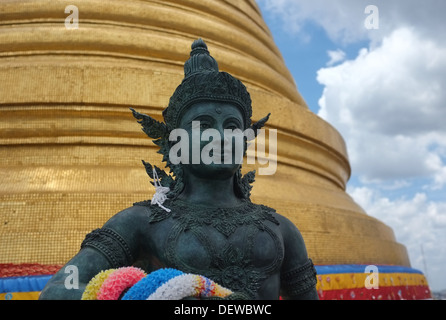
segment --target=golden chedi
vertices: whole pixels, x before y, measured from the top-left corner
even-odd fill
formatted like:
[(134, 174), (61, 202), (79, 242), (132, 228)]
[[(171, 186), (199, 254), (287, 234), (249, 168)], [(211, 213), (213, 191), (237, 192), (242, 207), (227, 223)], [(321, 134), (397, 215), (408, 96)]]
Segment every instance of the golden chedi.
[[(396, 242), (392, 229), (366, 214), (345, 191), (351, 172), (344, 140), (334, 128), (309, 110), (282, 58), (254, 0), (237, 1), (227, 0), (106, 1), (94, 0), (72, 1), (31, 1), (9, 0), (0, 4), (0, 177), (0, 267), (4, 267), (0, 277), (18, 275), (4, 270), (27, 265), (62, 266), (77, 252), (86, 234), (104, 224), (112, 215), (136, 202), (149, 199), (155, 193), (141, 160), (162, 166), (158, 149), (142, 131), (135, 121), (129, 108), (161, 118), (170, 97), (183, 78), (183, 66), (189, 55), (191, 43), (198, 38), (203, 38), (222, 70), (241, 80), (247, 87), (253, 102), (253, 121), (271, 113), (266, 129), (277, 129), (277, 167), (274, 175), (257, 175), (252, 192), (252, 201), (273, 207), (296, 224), (304, 237), (310, 257), (316, 265), (391, 265), (409, 268), (410, 264), (405, 247)], [(320, 292), (329, 287), (320, 276)], [(244, 165), (245, 172), (261, 165)]]

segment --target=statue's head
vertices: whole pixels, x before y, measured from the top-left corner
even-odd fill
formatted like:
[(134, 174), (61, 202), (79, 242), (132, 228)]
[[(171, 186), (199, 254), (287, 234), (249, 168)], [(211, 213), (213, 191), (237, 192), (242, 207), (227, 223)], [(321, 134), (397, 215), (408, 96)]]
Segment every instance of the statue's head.
[(170, 99), (168, 107), (163, 112), (165, 122), (169, 130), (177, 128), (185, 112), (197, 103), (204, 102), (220, 102), (233, 105), (237, 107), (243, 116), (243, 124), (245, 129), (249, 128), (251, 124), (252, 109), (250, 96), (246, 88), (242, 82), (225, 72), (220, 72), (217, 61), (210, 55), (206, 45), (202, 39), (198, 39), (192, 45), (192, 49), (189, 60), (184, 64), (184, 78), (181, 84), (177, 88)]
[[(240, 159), (236, 159), (236, 143), (234, 138), (228, 139), (225, 135), (225, 130), (242, 133), (249, 129), (254, 133), (264, 125), (268, 118), (266, 117), (254, 125), (251, 124), (252, 109), (250, 95), (242, 82), (225, 72), (220, 72), (217, 61), (210, 55), (207, 47), (203, 40), (199, 39), (192, 44), (192, 49), (189, 60), (184, 64), (184, 78), (171, 97), (168, 106), (163, 112), (164, 123), (158, 122), (149, 116), (138, 113), (132, 109), (135, 118), (139, 119), (145, 133), (150, 137), (156, 139), (154, 143), (161, 147), (159, 152), (164, 156), (163, 160), (170, 169), (173, 176), (168, 175), (156, 167), (163, 186), (171, 188), (170, 197), (175, 197), (182, 191), (187, 175), (192, 174), (203, 177), (218, 179), (234, 176), (234, 189), (241, 198), (249, 198), (251, 185), (254, 179), (254, 171), (242, 177)], [(180, 150), (187, 159), (181, 162), (173, 161), (172, 152), (175, 144), (172, 140), (172, 136), (178, 132), (187, 134), (189, 150)], [(213, 145), (211, 153), (214, 159), (219, 156), (222, 161), (205, 162), (200, 156), (204, 148), (210, 148), (210, 141), (219, 143), (219, 148)], [(198, 144), (192, 140), (197, 138), (196, 133), (206, 131), (213, 134), (207, 141), (198, 135)], [(152, 166), (144, 162), (148, 173), (152, 177)], [(246, 150), (246, 134), (243, 143), (242, 158)], [(213, 151), (220, 152), (218, 156), (212, 153)], [(175, 156), (179, 152), (175, 148)], [(182, 143), (185, 137), (181, 135)], [(216, 140), (216, 135), (222, 139)], [(227, 150), (232, 151), (229, 156)]]

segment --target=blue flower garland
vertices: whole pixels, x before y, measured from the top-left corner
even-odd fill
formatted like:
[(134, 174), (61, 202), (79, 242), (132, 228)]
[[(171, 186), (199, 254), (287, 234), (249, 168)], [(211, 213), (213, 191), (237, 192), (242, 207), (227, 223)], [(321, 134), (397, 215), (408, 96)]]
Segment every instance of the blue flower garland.
[(129, 289), (125, 295), (123, 296), (122, 300), (145, 300), (162, 285), (167, 282), (171, 279), (184, 273), (180, 271), (175, 269), (166, 268), (157, 270), (149, 274)]

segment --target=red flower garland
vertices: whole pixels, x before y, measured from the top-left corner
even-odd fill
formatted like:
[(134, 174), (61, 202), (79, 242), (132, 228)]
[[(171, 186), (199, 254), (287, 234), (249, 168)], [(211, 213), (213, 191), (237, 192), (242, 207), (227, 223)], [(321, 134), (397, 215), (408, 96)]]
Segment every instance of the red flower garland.
[(127, 289), (131, 287), (147, 275), (143, 270), (133, 267), (123, 267), (112, 272), (103, 283), (97, 295), (97, 300), (118, 300), (122, 293)]

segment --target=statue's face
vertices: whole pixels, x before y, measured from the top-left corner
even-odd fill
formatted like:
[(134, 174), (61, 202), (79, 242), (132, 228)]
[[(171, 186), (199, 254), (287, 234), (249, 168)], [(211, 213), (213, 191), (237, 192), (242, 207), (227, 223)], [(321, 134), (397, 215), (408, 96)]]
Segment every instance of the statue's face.
[[(228, 134), (230, 132), (238, 134), (242, 133), (244, 129), (243, 124), (244, 122), (242, 114), (237, 107), (231, 104), (223, 102), (200, 102), (190, 106), (181, 119), (180, 124), (180, 128), (187, 131), (189, 139), (189, 164), (183, 165), (184, 170), (188, 170), (192, 174), (204, 178), (224, 179), (234, 176), (241, 164), (243, 157), (243, 150), (240, 158), (240, 141)], [(200, 135), (196, 135), (199, 131)]]

